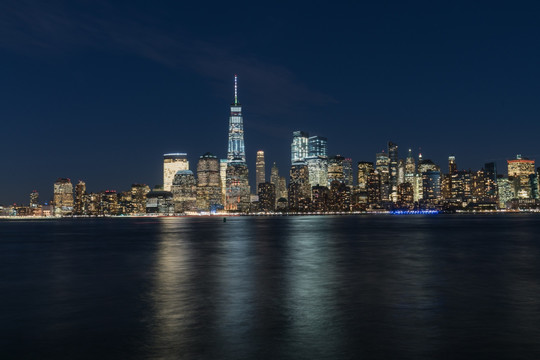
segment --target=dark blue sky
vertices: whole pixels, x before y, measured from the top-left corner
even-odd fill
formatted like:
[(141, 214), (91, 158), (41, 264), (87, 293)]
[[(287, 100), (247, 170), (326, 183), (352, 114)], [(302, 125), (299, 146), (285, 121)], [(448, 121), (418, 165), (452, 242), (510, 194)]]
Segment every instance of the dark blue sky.
[(193, 171), (199, 155), (209, 151), (223, 158), (226, 154), (229, 105), (233, 97), (233, 74), (239, 74), (239, 98), (243, 105), (248, 166), (254, 174), (255, 151), (265, 149), (268, 173), (273, 160), (277, 162), (283, 176), (288, 172), (292, 130), (301, 130), (328, 137), (330, 153), (352, 157), (353, 161), (374, 160), (375, 153), (385, 148), (388, 140), (398, 143), (401, 157), (410, 146), (445, 167), (447, 156), (454, 153), (460, 168), (481, 168), (486, 161), (497, 161), (500, 172), (505, 172), (505, 160), (519, 154), (539, 159), (540, 107), (540, 9), (535, 3), (459, 2), (309, 2), (303, 3), (239, 2), (57, 1), (44, 2), (19, 0), (0, 3), (0, 118), (3, 123), (0, 188), (0, 203), (28, 202), (28, 195), (34, 188), (42, 194), (42, 202), (51, 198), (53, 181), (59, 177), (86, 180), (89, 191), (129, 189), (131, 183), (142, 182), (152, 186), (162, 182), (162, 153), (187, 151)]

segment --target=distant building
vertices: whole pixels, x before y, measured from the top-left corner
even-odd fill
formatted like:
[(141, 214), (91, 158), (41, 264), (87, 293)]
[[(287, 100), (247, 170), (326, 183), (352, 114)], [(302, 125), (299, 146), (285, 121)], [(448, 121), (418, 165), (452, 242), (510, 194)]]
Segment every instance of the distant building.
[(328, 157), (327, 143), (327, 139), (326, 137), (316, 136), (312, 136), (308, 138), (308, 157), (317, 157), (321, 156), (324, 157)]
[(517, 199), (529, 199), (534, 198), (535, 194), (534, 193), (535, 181), (534, 177), (535, 173), (535, 161), (526, 158), (517, 154), (516, 159), (507, 161), (508, 167), (508, 177), (512, 180), (515, 194)]
[(343, 161), (343, 183), (348, 186), (352, 187), (353, 186), (354, 176), (353, 178), (352, 159), (350, 158), (345, 158)]
[(398, 145), (390, 141), (388, 144), (389, 169), (389, 200), (395, 203), (398, 201), (398, 195), (397, 191), (398, 181)]
[(436, 202), (441, 199), (441, 178), (440, 171), (435, 171), (429, 170), (422, 173), (423, 189), (423, 200), (431, 202)]
[(200, 156), (197, 167), (197, 177), (196, 206), (199, 211), (209, 211), (223, 208), (220, 172), (220, 163), (216, 157), (210, 153), (203, 154), (205, 155)]
[(357, 175), (358, 182), (357, 182), (359, 190), (361, 191), (365, 191), (367, 190), (368, 178), (370, 173), (374, 170), (374, 166), (373, 162), (364, 161), (360, 161), (357, 166), (358, 170)]
[(376, 169), (380, 176), (380, 183), (381, 201), (390, 201), (390, 159), (386, 153), (382, 152), (376, 154)]
[(149, 185), (143, 184), (139, 184), (135, 183), (137, 184), (132, 184), (131, 188), (131, 192), (132, 212), (136, 214), (141, 214), (146, 212), (146, 200), (147, 195), (150, 191)]
[(260, 211), (267, 212), (274, 212), (276, 205), (276, 186), (269, 182), (259, 183), (258, 187), (259, 207)]
[(318, 212), (325, 212), (330, 211), (332, 201), (331, 200), (331, 196), (330, 189), (326, 186), (319, 185), (312, 187), (312, 210)]
[(87, 213), (87, 204), (85, 201), (86, 189), (86, 185), (84, 181), (80, 180), (79, 181), (78, 183), (75, 187), (75, 195), (74, 214), (77, 215), (86, 215)]
[(179, 171), (185, 170), (189, 170), (189, 164), (186, 153), (171, 153), (163, 155), (163, 187), (164, 191), (170, 191), (175, 174)]
[(256, 163), (256, 188), (257, 190), (259, 184), (264, 183), (266, 182), (265, 171), (265, 162), (264, 151), (260, 150), (258, 152), (257, 150)]
[(304, 162), (306, 157), (308, 157), (309, 151), (309, 135), (307, 132), (299, 131), (293, 131), (293, 140), (291, 146), (291, 163), (293, 164), (299, 162)]
[(243, 162), (229, 162), (226, 173), (226, 200), (225, 209), (234, 212), (245, 212), (249, 210), (250, 202), (250, 192), (248, 166)]
[(101, 193), (101, 213), (105, 216), (109, 216), (118, 215), (119, 211), (118, 200), (118, 196), (116, 190), (107, 190)]
[(238, 100), (238, 78), (236, 74), (234, 77), (234, 101), (230, 107), (229, 127), (228, 136), (228, 149), (227, 160), (230, 162), (234, 161), (246, 163), (244, 139), (244, 134), (242, 110), (241, 105)]
[(324, 156), (313, 156), (306, 158), (306, 163), (308, 168), (309, 178), (309, 182), (311, 187), (321, 185), (326, 186), (328, 177), (328, 159)]
[(173, 194), (169, 191), (165, 191), (158, 189), (156, 189), (149, 192), (146, 196), (146, 212), (151, 214), (170, 215), (174, 214), (174, 209)]
[(412, 150), (410, 148), (408, 154), (408, 155), (405, 161), (405, 182), (407, 182), (413, 185), (415, 181), (414, 179), (416, 174), (416, 164), (412, 154)]
[(290, 173), (290, 181), (288, 195), (289, 209), (293, 211), (305, 211), (309, 209), (309, 205), (311, 198), (311, 186), (309, 182), (309, 174), (307, 165), (303, 163), (296, 163), (291, 166)]
[(35, 190), (30, 194), (30, 201), (29, 206), (31, 209), (35, 209), (39, 208), (39, 193)]
[(328, 179), (327, 186), (330, 187), (332, 181), (338, 181), (344, 183), (345, 181), (344, 169), (343, 166), (345, 159), (342, 155), (337, 155), (329, 158), (328, 163)]
[(332, 211), (345, 212), (350, 211), (351, 203), (351, 188), (345, 184), (339, 181), (335, 180), (330, 184), (330, 191), (331, 205), (330, 207)]
[(73, 186), (69, 178), (59, 178), (54, 184), (54, 196), (53, 200), (55, 211), (55, 215), (59, 216), (64, 215), (72, 214), (74, 205), (73, 192)]
[(191, 170), (181, 170), (176, 173), (172, 184), (171, 189), (174, 205), (174, 212), (179, 213), (184, 213), (188, 211), (196, 211), (197, 209), (196, 203), (197, 185), (194, 174)]

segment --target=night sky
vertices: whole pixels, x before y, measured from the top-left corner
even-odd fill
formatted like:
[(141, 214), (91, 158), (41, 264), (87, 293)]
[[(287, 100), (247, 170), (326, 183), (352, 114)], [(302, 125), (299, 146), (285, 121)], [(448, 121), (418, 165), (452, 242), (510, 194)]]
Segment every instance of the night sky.
[(243, 106), (247, 160), (254, 180), (256, 150), (263, 149), (266, 154), (268, 176), (272, 162), (277, 161), (281, 175), (288, 174), (292, 131), (299, 130), (328, 137), (329, 152), (361, 160), (375, 161), (375, 153), (385, 149), (389, 139), (399, 145), (400, 157), (405, 157), (409, 147), (440, 164), (446, 172), (447, 155), (455, 155), (459, 168), (481, 168), (486, 161), (497, 161), (500, 173), (506, 173), (505, 161), (519, 153), (539, 160), (540, 108), (540, 9), (535, 2), (406, 2), (400, 1), (283, 3), (268, 2), (100, 1), (1, 1), (0, 5), (0, 118), (3, 123), (0, 188), (0, 203), (27, 203), (30, 191), (39, 190), (43, 202), (51, 199), (53, 183), (58, 177), (86, 180), (88, 191), (127, 190), (135, 181), (153, 186), (162, 182), (162, 153), (187, 151), (193, 171), (200, 155), (209, 151), (221, 158), (226, 156), (229, 106), (233, 98), (233, 74), (239, 75), (239, 99)]

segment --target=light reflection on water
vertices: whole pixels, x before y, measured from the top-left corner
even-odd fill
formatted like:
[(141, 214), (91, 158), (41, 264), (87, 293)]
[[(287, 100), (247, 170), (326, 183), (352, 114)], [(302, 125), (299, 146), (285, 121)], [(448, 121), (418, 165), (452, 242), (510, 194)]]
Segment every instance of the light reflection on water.
[(455, 216), (231, 217), (224, 223), (221, 218), (188, 218), (72, 220), (49, 222), (0, 222), (0, 305), (3, 310), (0, 349), (1, 358), (93, 358), (174, 358), (193, 359), (286, 358), (468, 358), (535, 358), (540, 351), (540, 242), (536, 235), (540, 229), (540, 217), (516, 216)]

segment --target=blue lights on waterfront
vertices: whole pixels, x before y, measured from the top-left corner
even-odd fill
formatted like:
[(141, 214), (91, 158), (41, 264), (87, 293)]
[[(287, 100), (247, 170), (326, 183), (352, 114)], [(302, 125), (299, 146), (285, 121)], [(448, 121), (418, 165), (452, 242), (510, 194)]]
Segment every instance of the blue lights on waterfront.
[(396, 211), (389, 212), (394, 215), (414, 215), (419, 214), (423, 215), (428, 214), (439, 214), (439, 211), (437, 210), (419, 210), (415, 211), (405, 210), (396, 210)]

